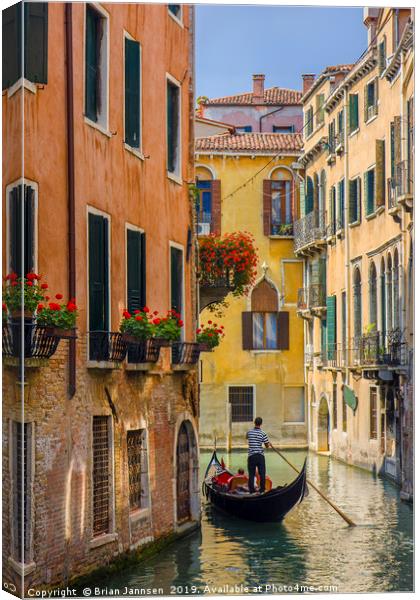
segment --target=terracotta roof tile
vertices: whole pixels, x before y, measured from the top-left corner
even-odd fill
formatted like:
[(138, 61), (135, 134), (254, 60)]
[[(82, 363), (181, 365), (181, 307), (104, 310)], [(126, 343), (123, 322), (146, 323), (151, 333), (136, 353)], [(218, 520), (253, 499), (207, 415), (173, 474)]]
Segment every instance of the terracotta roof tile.
[(199, 138), (195, 140), (195, 148), (196, 152), (247, 152), (251, 153), (255, 152), (259, 153), (286, 152), (291, 152), (295, 153), (303, 151), (303, 139), (301, 134), (252, 133), (232, 134), (226, 133), (223, 134)]
[(351, 70), (353, 68), (354, 64), (341, 64), (339, 65), (327, 66), (324, 71), (324, 73), (336, 72), (337, 71), (341, 72), (343, 71), (347, 72)]
[[(295, 105), (301, 103), (302, 92), (300, 91), (277, 87), (264, 89), (264, 104), (273, 105)], [(242, 105), (247, 104), (253, 104), (252, 99), (253, 95), (252, 92), (248, 92), (239, 94), (210, 99), (207, 99), (201, 103), (205, 105), (218, 104), (238, 104)]]

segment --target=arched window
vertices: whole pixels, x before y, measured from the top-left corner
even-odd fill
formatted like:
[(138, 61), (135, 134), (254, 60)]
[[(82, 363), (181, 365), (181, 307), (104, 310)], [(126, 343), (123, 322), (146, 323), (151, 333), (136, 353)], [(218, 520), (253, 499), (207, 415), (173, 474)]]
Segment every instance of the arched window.
[(356, 267), (354, 272), (353, 281), (354, 315), (354, 335), (356, 343), (360, 340), (362, 332), (362, 308), (361, 285), (361, 281), (360, 270)]
[(270, 231), (270, 235), (277, 235), (288, 236), (293, 234), (294, 207), (293, 206), (293, 174), (284, 169), (280, 168), (272, 172), (270, 185), (271, 193), (271, 215), (270, 222), (271, 226)]
[(305, 209), (305, 213), (306, 215), (314, 211), (314, 187), (312, 179), (308, 176), (306, 179), (306, 186)]
[(220, 180), (215, 180), (210, 169), (204, 166), (200, 166), (196, 168), (196, 179), (197, 195), (196, 200), (197, 222), (197, 231), (198, 235), (207, 235), (211, 233), (220, 234)]
[(386, 281), (386, 333), (390, 332), (392, 329), (393, 305), (392, 283), (392, 259), (389, 253), (387, 258)]
[(378, 328), (377, 305), (377, 276), (376, 267), (373, 261), (370, 266), (369, 273), (369, 318), (370, 324), (374, 325), (375, 330), (379, 329)]
[(254, 349), (277, 349), (277, 332), (278, 298), (277, 291), (268, 281), (264, 279), (252, 290), (251, 300), (253, 335)]
[(398, 251), (396, 248), (394, 254), (393, 279), (393, 328), (398, 330), (399, 326), (399, 256)]
[(380, 325), (382, 336), (384, 336), (387, 328), (386, 311), (386, 281), (385, 266), (385, 262), (383, 257), (381, 261), (380, 282), (380, 292), (381, 314), (381, 318)]

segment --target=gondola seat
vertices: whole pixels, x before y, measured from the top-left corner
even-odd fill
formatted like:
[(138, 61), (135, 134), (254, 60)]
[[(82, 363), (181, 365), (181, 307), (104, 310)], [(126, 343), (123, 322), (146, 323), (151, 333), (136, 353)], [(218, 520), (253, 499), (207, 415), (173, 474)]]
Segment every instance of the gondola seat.
[(243, 486), (249, 487), (248, 486), (248, 477), (244, 475), (233, 475), (229, 481), (229, 491), (235, 491), (238, 487)]

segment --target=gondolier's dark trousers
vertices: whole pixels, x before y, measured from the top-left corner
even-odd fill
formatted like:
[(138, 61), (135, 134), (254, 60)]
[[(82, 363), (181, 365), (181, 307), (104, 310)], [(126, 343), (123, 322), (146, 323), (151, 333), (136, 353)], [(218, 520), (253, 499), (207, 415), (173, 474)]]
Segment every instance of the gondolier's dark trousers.
[(266, 469), (265, 462), (265, 456), (261, 453), (256, 453), (248, 456), (248, 473), (249, 479), (248, 484), (250, 493), (255, 493), (254, 482), (256, 472), (257, 467), (260, 478), (260, 491), (265, 492)]

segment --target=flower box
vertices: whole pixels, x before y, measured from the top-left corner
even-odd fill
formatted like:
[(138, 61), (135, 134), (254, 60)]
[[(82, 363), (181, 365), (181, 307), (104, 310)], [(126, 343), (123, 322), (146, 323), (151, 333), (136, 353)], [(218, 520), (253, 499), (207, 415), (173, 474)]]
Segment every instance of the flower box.
[(161, 348), (170, 347), (172, 346), (173, 342), (172, 340), (159, 337), (154, 337), (153, 340), (157, 347)]
[(76, 330), (75, 328), (65, 329), (57, 327), (45, 326), (46, 335), (50, 336), (54, 336), (59, 338), (62, 339), (77, 339)]

